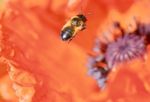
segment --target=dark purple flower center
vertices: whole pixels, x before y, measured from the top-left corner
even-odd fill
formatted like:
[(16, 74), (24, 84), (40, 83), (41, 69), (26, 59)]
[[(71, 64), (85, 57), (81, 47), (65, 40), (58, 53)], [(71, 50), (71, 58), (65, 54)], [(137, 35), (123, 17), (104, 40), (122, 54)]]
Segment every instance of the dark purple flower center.
[(145, 47), (145, 42), (143, 37), (142, 36), (138, 36), (138, 35), (133, 34), (131, 35), (126, 35), (122, 37), (120, 37), (117, 39), (118, 40), (109, 44), (108, 45), (105, 56), (106, 60), (107, 63), (109, 68), (112, 68), (113, 66), (114, 65), (121, 62), (133, 59), (134, 58), (142, 56), (144, 54), (146, 46)]

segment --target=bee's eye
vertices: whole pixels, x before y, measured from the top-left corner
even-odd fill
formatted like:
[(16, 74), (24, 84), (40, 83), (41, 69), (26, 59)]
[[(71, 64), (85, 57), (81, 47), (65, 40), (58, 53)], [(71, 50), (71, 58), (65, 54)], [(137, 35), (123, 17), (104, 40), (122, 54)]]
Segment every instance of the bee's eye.
[(73, 18), (71, 22), (71, 25), (79, 27), (77, 26), (81, 26), (81, 20), (78, 18)]

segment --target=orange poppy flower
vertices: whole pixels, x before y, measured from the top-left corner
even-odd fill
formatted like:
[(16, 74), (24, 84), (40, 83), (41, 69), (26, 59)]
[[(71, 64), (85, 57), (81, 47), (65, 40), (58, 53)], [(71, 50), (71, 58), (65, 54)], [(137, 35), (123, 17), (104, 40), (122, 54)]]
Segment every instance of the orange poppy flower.
[[(88, 61), (88, 52), (90, 52), (93, 46), (95, 37), (105, 40), (102, 34), (103, 30), (106, 31), (110, 28), (108, 23), (112, 24), (113, 21), (118, 21), (126, 31), (127, 30), (133, 31), (136, 23), (132, 20), (133, 16), (137, 17), (142, 24), (149, 24), (150, 21), (149, 16), (150, 12), (148, 11), (150, 6), (148, 0), (139, 1), (131, 0), (94, 0), (96, 1), (88, 0), (84, 1), (80, 0), (22, 0), (24, 1), (16, 0), (1, 0), (0, 3), (0, 64), (0, 102), (124, 102), (128, 101), (129, 102), (150, 102), (149, 94), (150, 96), (149, 67), (149, 46), (146, 44), (146, 50), (142, 56), (145, 59), (139, 58), (117, 64), (109, 74), (107, 77), (108, 81), (105, 86), (104, 90), (101, 89), (93, 78), (87, 74), (88, 72), (87, 65)], [(87, 29), (80, 32), (69, 44), (60, 40), (60, 35), (61, 29), (65, 22), (65, 20), (81, 12), (87, 16)], [(129, 29), (126, 25), (130, 24), (134, 25)], [(92, 13), (89, 16), (88, 13)], [(111, 39), (111, 36), (107, 37)]]

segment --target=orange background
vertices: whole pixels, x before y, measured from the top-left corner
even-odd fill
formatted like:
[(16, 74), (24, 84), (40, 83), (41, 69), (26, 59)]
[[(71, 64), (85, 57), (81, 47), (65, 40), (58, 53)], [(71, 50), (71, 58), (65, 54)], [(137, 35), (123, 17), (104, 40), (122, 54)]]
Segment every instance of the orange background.
[[(108, 29), (108, 26), (112, 21), (117, 20), (126, 28), (126, 24), (130, 23), (133, 16), (139, 17), (141, 21), (149, 23), (150, 19), (149, 12), (150, 4), (149, 0), (80, 0), (16, 0), (0, 0), (0, 56), (0, 102), (71, 102), (150, 102), (150, 85), (149, 52), (149, 47), (147, 47), (147, 51), (145, 55), (146, 60), (137, 59), (128, 63), (117, 66), (116, 71), (110, 73), (109, 77), (109, 81), (107, 84), (106, 89), (101, 91), (98, 87), (94, 79), (87, 75), (87, 69), (86, 67), (88, 54), (91, 50), (94, 43), (94, 39), (98, 36), (101, 36), (101, 32)], [(87, 15), (87, 29), (77, 35), (69, 44), (60, 40), (60, 33), (61, 29), (67, 19), (79, 13), (79, 12), (83, 12), (83, 14)]]

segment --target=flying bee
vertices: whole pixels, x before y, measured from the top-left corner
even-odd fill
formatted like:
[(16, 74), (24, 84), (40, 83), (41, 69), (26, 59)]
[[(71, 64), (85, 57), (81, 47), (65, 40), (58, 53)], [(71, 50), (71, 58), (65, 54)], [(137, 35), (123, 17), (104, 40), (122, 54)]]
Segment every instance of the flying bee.
[(84, 30), (86, 28), (86, 24), (87, 18), (82, 14), (78, 14), (80, 15), (73, 16), (63, 27), (61, 31), (61, 39), (64, 41), (71, 41), (75, 36), (78, 32)]

